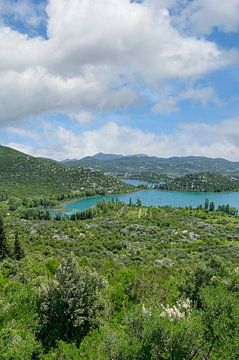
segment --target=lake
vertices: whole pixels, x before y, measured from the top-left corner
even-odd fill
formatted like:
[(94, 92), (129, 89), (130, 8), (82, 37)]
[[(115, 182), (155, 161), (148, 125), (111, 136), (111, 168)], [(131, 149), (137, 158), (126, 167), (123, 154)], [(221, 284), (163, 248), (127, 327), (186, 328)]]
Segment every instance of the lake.
[[(149, 190), (137, 191), (132, 193), (126, 194), (121, 194), (117, 195), (117, 198), (127, 204), (128, 204), (131, 197), (132, 203), (136, 203), (137, 199), (140, 198), (143, 206), (161, 206), (184, 207), (189, 206), (196, 207), (201, 204), (204, 205), (205, 199), (207, 198), (211, 201), (213, 201), (216, 207), (223, 204), (228, 204), (232, 207), (239, 209), (239, 192), (223, 193), (212, 193), (190, 192), (163, 191), (150, 189)], [(112, 195), (108, 196), (100, 196), (82, 199), (65, 205), (64, 208), (65, 213), (72, 213), (78, 211), (83, 211), (95, 205), (99, 202), (104, 200), (110, 201), (114, 198), (116, 198), (116, 195)]]
[(158, 183), (150, 183), (146, 181), (139, 180), (133, 179), (121, 179), (121, 181), (129, 185), (136, 186), (136, 187), (142, 185), (146, 186), (150, 188), (152, 188), (156, 185), (158, 185)]

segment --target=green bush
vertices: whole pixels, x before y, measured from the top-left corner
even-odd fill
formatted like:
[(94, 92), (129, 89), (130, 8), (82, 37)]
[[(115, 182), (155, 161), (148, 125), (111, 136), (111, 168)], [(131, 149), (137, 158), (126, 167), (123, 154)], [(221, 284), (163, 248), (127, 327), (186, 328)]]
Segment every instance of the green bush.
[(68, 259), (63, 261), (56, 273), (54, 280), (49, 282), (47, 286), (42, 289), (39, 312), (39, 322), (40, 326), (39, 337), (46, 348), (54, 346), (57, 340), (62, 340), (68, 342), (76, 342), (78, 347), (84, 337), (93, 329), (99, 326), (104, 307), (104, 303), (99, 292), (105, 285), (103, 279), (95, 272), (87, 268), (79, 268), (74, 257), (70, 256)]

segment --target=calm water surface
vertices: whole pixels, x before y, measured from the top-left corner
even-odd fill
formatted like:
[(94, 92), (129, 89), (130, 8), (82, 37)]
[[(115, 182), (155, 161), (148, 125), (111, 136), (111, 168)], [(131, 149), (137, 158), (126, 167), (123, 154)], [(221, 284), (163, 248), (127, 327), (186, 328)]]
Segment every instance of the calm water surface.
[[(138, 191), (128, 194), (121, 194), (117, 195), (117, 198), (127, 204), (128, 204), (131, 197), (133, 203), (136, 203), (136, 199), (140, 198), (143, 206), (161, 206), (184, 207), (189, 206), (196, 207), (201, 204), (204, 205), (205, 199), (207, 198), (211, 201), (213, 201), (216, 207), (223, 204), (230, 204), (231, 207), (236, 207), (239, 211), (239, 192), (223, 193), (211, 193), (189, 192), (163, 191), (148, 189), (150, 190)], [(68, 204), (64, 206), (64, 210), (66, 213), (70, 213), (78, 211), (83, 211), (91, 207), (104, 200), (110, 201), (114, 198), (116, 198), (116, 195), (109, 196), (101, 196), (83, 199)]]

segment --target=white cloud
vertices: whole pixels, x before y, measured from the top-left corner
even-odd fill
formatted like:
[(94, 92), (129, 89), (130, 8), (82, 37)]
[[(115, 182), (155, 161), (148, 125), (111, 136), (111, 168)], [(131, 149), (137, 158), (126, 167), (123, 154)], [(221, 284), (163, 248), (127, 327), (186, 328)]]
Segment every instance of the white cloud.
[[(10, 143), (5, 145), (14, 147), (22, 151), (39, 156), (53, 158), (60, 160), (67, 158), (80, 158), (88, 155), (92, 155), (99, 152), (131, 154), (142, 153), (163, 157), (178, 156), (189, 156), (193, 155), (215, 157), (221, 157), (233, 160), (238, 160), (239, 146), (239, 118), (227, 120), (217, 124), (212, 124), (196, 123), (183, 125), (171, 134), (155, 134), (126, 126), (120, 126), (115, 123), (110, 122), (98, 129), (84, 132), (76, 134), (62, 127), (55, 127), (46, 124), (38, 140), (40, 147), (28, 148), (23, 145)], [(54, 145), (52, 140), (54, 137)]]
[(205, 106), (209, 103), (215, 104), (220, 107), (223, 103), (217, 96), (213, 88), (211, 87), (204, 87), (202, 88), (190, 88), (182, 92), (175, 96), (168, 96), (161, 99), (159, 101), (153, 108), (153, 111), (157, 113), (170, 114), (168, 113), (176, 112), (180, 110), (179, 104), (183, 101), (190, 100), (198, 102)]
[(156, 91), (160, 90), (165, 81), (177, 78), (184, 80), (190, 78), (197, 78), (234, 62), (238, 59), (237, 51), (221, 51), (214, 43), (193, 37), (181, 35), (172, 25), (169, 14), (165, 6), (173, 5), (174, 1), (159, 1), (156, 9), (156, 0), (147, 0), (142, 4), (132, 3), (128, 0), (50, 0), (46, 10), (48, 15), (48, 40), (39, 37), (30, 38), (3, 26), (0, 29), (0, 125), (7, 125), (15, 123), (21, 119), (38, 114), (51, 113), (64, 113), (77, 118), (77, 114), (90, 113), (121, 108), (141, 100), (140, 95), (142, 89), (139, 89), (141, 81)]
[(20, 143), (12, 142), (8, 143), (5, 145), (11, 148), (15, 149), (26, 154), (30, 155), (34, 155), (34, 151), (32, 147), (30, 146), (25, 145)]
[(78, 113), (82, 113), (83, 109), (88, 108), (99, 111), (105, 108), (112, 109), (119, 107), (123, 107), (135, 100), (135, 96), (131, 89), (125, 88), (112, 92), (109, 96), (106, 88), (103, 83), (98, 82), (97, 80), (87, 76), (83, 77), (65, 78), (45, 72), (47, 71), (43, 68), (33, 68), (22, 72), (10, 71), (0, 74), (0, 87), (2, 87), (0, 95), (0, 122), (6, 125), (25, 117), (52, 112), (60, 112), (74, 116)]
[(7, 133), (11, 134), (12, 135), (19, 135), (19, 136), (35, 140), (37, 140), (39, 136), (38, 132), (35, 132), (35, 131), (22, 128), (14, 127), (9, 127), (7, 128), (6, 129)]
[(70, 114), (70, 117), (74, 120), (79, 123), (86, 124), (84, 123), (88, 123), (92, 121), (94, 117), (92, 113), (85, 111), (81, 110), (83, 111), (79, 111), (78, 113), (74, 113)]
[(176, 22), (181, 28), (194, 33), (195, 34), (210, 34), (215, 27), (220, 31), (228, 32), (237, 31), (239, 30), (239, 0), (192, 0), (194, 1), (186, 0), (186, 7), (184, 1), (180, 15), (176, 18)]

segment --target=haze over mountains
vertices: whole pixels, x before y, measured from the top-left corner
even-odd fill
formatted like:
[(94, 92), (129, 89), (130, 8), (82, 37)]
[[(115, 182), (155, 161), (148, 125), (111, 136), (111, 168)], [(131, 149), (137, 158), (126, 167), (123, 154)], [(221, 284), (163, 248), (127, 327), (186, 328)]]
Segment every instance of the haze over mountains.
[(115, 154), (107, 154), (99, 153), (93, 156), (88, 156), (79, 160), (65, 160), (64, 163), (72, 167), (77, 167), (79, 166), (88, 167), (104, 171), (113, 175), (131, 176), (135, 176), (152, 173), (164, 174), (171, 177), (203, 172), (211, 172), (224, 175), (239, 176), (239, 162), (234, 162), (221, 158), (211, 158), (194, 156), (182, 157), (160, 158), (153, 156), (149, 156), (142, 154), (127, 156)]

